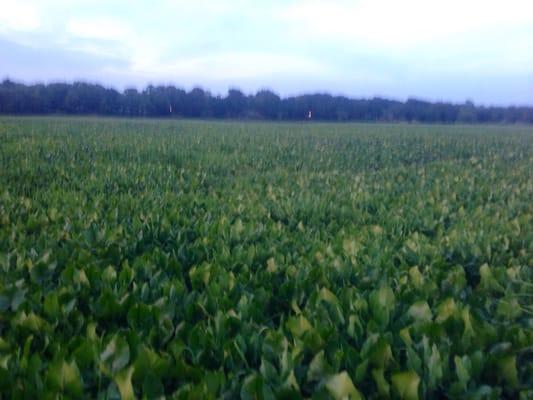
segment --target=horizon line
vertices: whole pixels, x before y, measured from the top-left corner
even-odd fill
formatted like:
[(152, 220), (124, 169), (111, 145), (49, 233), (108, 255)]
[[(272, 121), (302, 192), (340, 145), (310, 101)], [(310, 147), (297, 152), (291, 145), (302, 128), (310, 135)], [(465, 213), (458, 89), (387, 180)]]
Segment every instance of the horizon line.
[(235, 85), (229, 85), (225, 93), (216, 93), (198, 83), (193, 84), (187, 89), (185, 85), (179, 86), (175, 83), (165, 82), (149, 82), (144, 85), (124, 85), (121, 89), (114, 85), (83, 78), (79, 78), (74, 80), (38, 80), (28, 81), (21, 79), (17, 79), (6, 75), (2, 78), (1, 83), (8, 81), (17, 84), (22, 84), (28, 86), (62, 84), (72, 85), (78, 83), (100, 86), (109, 90), (114, 90), (122, 94), (127, 90), (135, 89), (140, 93), (148, 87), (171, 87), (189, 92), (195, 89), (200, 89), (214, 97), (226, 98), (231, 90), (238, 90), (246, 96), (252, 96), (263, 91), (267, 91), (273, 93), (282, 100), (306, 96), (324, 95), (334, 97), (340, 97), (352, 100), (359, 100), (368, 101), (376, 99), (384, 100), (402, 103), (406, 103), (411, 100), (423, 102), (431, 104), (446, 104), (456, 106), (462, 106), (471, 104), (476, 107), (491, 108), (533, 108), (533, 103), (512, 103), (500, 104), (477, 102), (471, 98), (467, 98), (462, 102), (441, 99), (437, 100), (425, 98), (422, 96), (410, 95), (401, 100), (397, 97), (379, 94), (375, 94), (369, 97), (361, 96), (353, 96), (342, 93), (324, 90), (317, 90), (313, 92), (303, 92), (296, 94), (291, 94), (283, 96), (274, 89), (266, 87), (262, 87), (250, 92), (246, 92)]

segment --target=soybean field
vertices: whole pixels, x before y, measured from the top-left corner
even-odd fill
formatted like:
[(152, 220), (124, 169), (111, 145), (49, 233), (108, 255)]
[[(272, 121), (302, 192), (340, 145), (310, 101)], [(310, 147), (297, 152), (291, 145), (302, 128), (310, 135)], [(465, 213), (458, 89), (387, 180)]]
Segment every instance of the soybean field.
[(95, 399), (418, 399), (435, 398), (466, 399), (533, 398), (533, 126), (513, 125), (341, 124), (78, 118), (1, 117), (0, 122), (0, 398)]

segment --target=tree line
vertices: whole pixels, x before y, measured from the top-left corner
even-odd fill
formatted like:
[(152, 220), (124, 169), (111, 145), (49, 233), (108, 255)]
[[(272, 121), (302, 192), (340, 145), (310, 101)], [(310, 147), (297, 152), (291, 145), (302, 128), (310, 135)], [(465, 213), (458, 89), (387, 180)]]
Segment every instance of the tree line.
[(210, 92), (197, 87), (189, 91), (171, 86), (147, 86), (144, 90), (127, 89), (122, 92), (96, 84), (81, 82), (26, 85), (5, 79), (0, 85), (0, 114), (53, 114), (98, 115), (138, 117), (233, 118), (279, 120), (304, 120), (309, 118), (327, 121), (390, 121), (459, 123), (533, 123), (533, 107), (492, 107), (477, 106), (470, 102), (459, 104), (440, 102), (429, 102), (411, 98), (404, 102), (380, 98), (358, 99), (326, 94), (309, 94), (283, 98), (268, 90), (261, 90), (249, 96), (236, 89), (230, 89), (225, 96), (214, 96)]

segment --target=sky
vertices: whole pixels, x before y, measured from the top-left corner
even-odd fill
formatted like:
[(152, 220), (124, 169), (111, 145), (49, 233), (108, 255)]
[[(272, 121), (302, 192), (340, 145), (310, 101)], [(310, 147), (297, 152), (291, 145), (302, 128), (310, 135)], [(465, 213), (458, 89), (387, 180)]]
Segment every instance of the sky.
[(142, 88), (148, 84), (171, 84), (188, 89), (199, 86), (216, 94), (225, 94), (229, 88), (238, 88), (249, 94), (261, 89), (270, 89), (283, 96), (320, 92), (367, 98), (377, 96), (403, 100), (412, 97), (434, 101), (464, 102), (468, 100), (487, 105), (533, 105), (533, 1), (529, 0), (401, 0), (247, 0), (154, 0), (150, 1), (120, 0), (0, 0), (0, 77), (29, 83), (83, 80), (121, 89), (132, 87)]

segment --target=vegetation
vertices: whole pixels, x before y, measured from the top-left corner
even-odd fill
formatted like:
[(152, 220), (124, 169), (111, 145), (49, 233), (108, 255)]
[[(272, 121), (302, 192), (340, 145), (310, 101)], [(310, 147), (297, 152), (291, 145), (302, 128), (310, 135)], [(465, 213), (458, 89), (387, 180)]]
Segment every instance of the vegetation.
[(311, 398), (315, 399), (440, 398), (469, 399), (528, 398), (533, 397), (533, 180), (533, 128), (505, 126), (224, 123), (218, 122), (36, 118), (1, 118), (0, 127), (0, 398), (118, 398), (235, 399)]
[(76, 82), (72, 84), (61, 83), (28, 85), (20, 84), (5, 80), (0, 85), (0, 114), (63, 114), (86, 115), (94, 114), (120, 116), (165, 117), (255, 119), (280, 120), (305, 120), (309, 115), (309, 110), (314, 120), (351, 121), (408, 121), (452, 123), (457, 122), (467, 123), (478, 122), (533, 123), (533, 107), (491, 107), (475, 106), (471, 101), (464, 104), (434, 103), (413, 99), (403, 102), (378, 98), (368, 99), (353, 99), (325, 94), (304, 95), (282, 99), (277, 95), (267, 90), (260, 91), (254, 95), (246, 95), (235, 89), (230, 90), (226, 97), (214, 96), (198, 87), (188, 92), (171, 86), (149, 86), (140, 92), (132, 88), (121, 92), (94, 84)]

